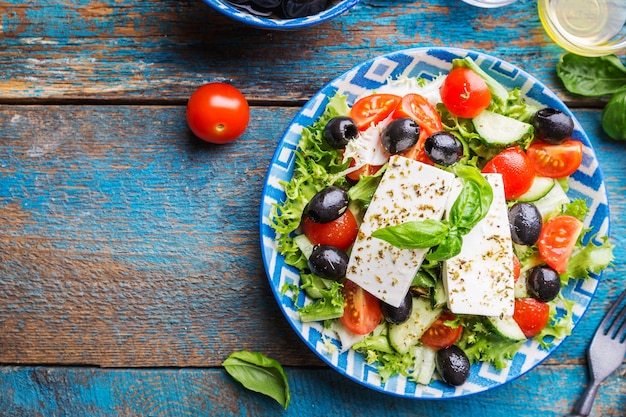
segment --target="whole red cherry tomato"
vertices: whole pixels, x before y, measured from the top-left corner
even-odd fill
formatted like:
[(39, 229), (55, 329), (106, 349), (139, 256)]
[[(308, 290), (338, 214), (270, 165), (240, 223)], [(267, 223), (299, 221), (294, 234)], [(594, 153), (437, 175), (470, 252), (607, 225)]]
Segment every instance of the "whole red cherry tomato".
[(242, 135), (248, 126), (250, 115), (249, 105), (242, 93), (236, 88), (228, 84), (216, 82), (203, 85), (194, 92), (187, 103), (186, 117), (189, 127), (196, 136), (205, 141), (218, 144), (223, 144), (233, 141)]

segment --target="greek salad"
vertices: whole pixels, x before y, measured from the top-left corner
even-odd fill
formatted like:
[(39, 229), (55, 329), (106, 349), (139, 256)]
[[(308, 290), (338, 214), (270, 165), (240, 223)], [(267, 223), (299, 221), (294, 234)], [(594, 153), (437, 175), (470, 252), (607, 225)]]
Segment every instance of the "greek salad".
[(437, 378), (455, 387), (467, 381), (472, 363), (485, 362), (502, 369), (528, 339), (535, 338), (543, 348), (570, 334), (573, 326), (572, 304), (560, 291), (571, 279), (584, 279), (608, 266), (614, 257), (607, 237), (589, 236), (583, 222), (588, 211), (586, 201), (568, 198), (568, 177), (578, 170), (583, 157), (583, 144), (572, 136), (574, 122), (564, 111), (528, 104), (519, 88), (508, 90), (468, 58), (453, 60), (449, 73), (430, 80), (404, 77), (395, 79), (349, 104), (346, 95), (331, 96), (324, 112), (314, 124), (304, 128), (295, 155), (293, 178), (284, 184), (286, 198), (274, 206), (270, 218), (277, 235), (277, 247), (287, 263), (300, 271), (299, 286), (287, 285), (281, 291), (293, 291), (294, 299), (305, 291), (307, 302), (297, 310), (302, 322), (319, 321), (338, 336), (342, 350), (354, 349), (376, 366), (383, 382), (398, 374), (425, 385)]

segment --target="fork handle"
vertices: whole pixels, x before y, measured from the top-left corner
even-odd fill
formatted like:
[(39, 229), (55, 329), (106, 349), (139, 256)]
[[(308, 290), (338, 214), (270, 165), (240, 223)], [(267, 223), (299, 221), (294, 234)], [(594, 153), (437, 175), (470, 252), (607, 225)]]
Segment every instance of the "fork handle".
[(600, 382), (592, 379), (583, 394), (575, 405), (574, 410), (581, 416), (588, 416), (592, 409), (593, 402), (595, 398)]

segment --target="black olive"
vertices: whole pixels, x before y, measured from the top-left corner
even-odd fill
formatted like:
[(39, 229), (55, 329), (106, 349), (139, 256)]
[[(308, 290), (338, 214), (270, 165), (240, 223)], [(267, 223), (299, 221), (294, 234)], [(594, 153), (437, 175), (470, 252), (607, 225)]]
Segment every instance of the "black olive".
[(327, 0), (283, 0), (282, 5), (282, 12), (285, 18), (295, 18), (308, 16), (316, 14), (322, 11), (326, 8)]
[(391, 154), (396, 154), (407, 150), (416, 144), (419, 138), (420, 130), (419, 125), (413, 120), (409, 118), (399, 118), (389, 123), (384, 130), (381, 137), (381, 142), (384, 148)]
[(436, 367), (439, 374), (444, 381), (449, 384), (455, 386), (461, 385), (466, 381), (469, 376), (470, 368), (470, 363), (468, 358), (464, 351), (455, 345), (451, 345), (451, 346), (438, 350), (436, 356)]
[(252, 4), (257, 6), (258, 8), (268, 10), (273, 9), (281, 5), (282, 0), (249, 0)]
[(382, 313), (385, 318), (387, 322), (394, 324), (399, 324), (405, 322), (411, 316), (413, 304), (411, 292), (408, 291), (401, 303), (397, 308), (388, 304), (381, 300), (379, 303), (381, 308)]
[(306, 212), (311, 219), (313, 221), (317, 223), (327, 223), (337, 219), (347, 210), (349, 202), (347, 191), (342, 188), (334, 186), (330, 186), (319, 192), (312, 198), (308, 205)]
[(526, 202), (516, 202), (509, 210), (508, 215), (512, 241), (518, 244), (531, 246), (535, 244), (539, 237), (543, 223), (541, 214), (534, 204)]
[(349, 141), (355, 139), (358, 135), (358, 128), (354, 120), (346, 116), (339, 116), (331, 119), (325, 126), (323, 134), (324, 138), (329, 145), (336, 149), (341, 149), (345, 148)]
[(563, 142), (572, 135), (574, 127), (574, 123), (572, 118), (560, 110), (552, 108), (543, 108), (535, 113), (531, 120), (531, 124), (535, 127), (536, 138), (551, 144), (558, 144)]
[(561, 282), (559, 274), (553, 269), (547, 266), (535, 266), (530, 272), (527, 278), (527, 290), (530, 296), (541, 301), (547, 302), (553, 300), (559, 294), (561, 287)]
[(315, 245), (308, 261), (308, 265), (312, 273), (322, 278), (338, 280), (344, 277), (347, 269), (349, 258), (345, 251), (331, 245)]
[(437, 132), (427, 138), (424, 143), (424, 150), (429, 159), (435, 163), (440, 165), (449, 166), (459, 161), (463, 156), (463, 145), (457, 137), (447, 132)]

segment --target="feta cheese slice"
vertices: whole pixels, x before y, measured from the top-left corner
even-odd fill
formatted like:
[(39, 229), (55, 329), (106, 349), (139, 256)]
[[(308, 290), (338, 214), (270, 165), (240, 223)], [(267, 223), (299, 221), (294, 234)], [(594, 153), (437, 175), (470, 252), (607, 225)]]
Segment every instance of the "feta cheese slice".
[(444, 212), (449, 191), (455, 177), (454, 174), (423, 163), (400, 156), (395, 155), (390, 158), (388, 167), (378, 187), (366, 212), (356, 240), (351, 251), (346, 277), (381, 300), (395, 307), (399, 306), (406, 294), (415, 275), (421, 264), (428, 249), (400, 249), (382, 240), (371, 236), (373, 232), (384, 227), (397, 225), (405, 222), (431, 219), (440, 220)]
[[(443, 269), (443, 284), (448, 297), (448, 307), (452, 313), (488, 316), (512, 316), (514, 308), (514, 299), (513, 244), (511, 238), (503, 183), (501, 174), (484, 174), (493, 191), (493, 201), (487, 214), (469, 233), (464, 236), (461, 252), (456, 256), (444, 262)], [(452, 206), (462, 187), (462, 180), (457, 178), (450, 194), (448, 202), (448, 208)]]

